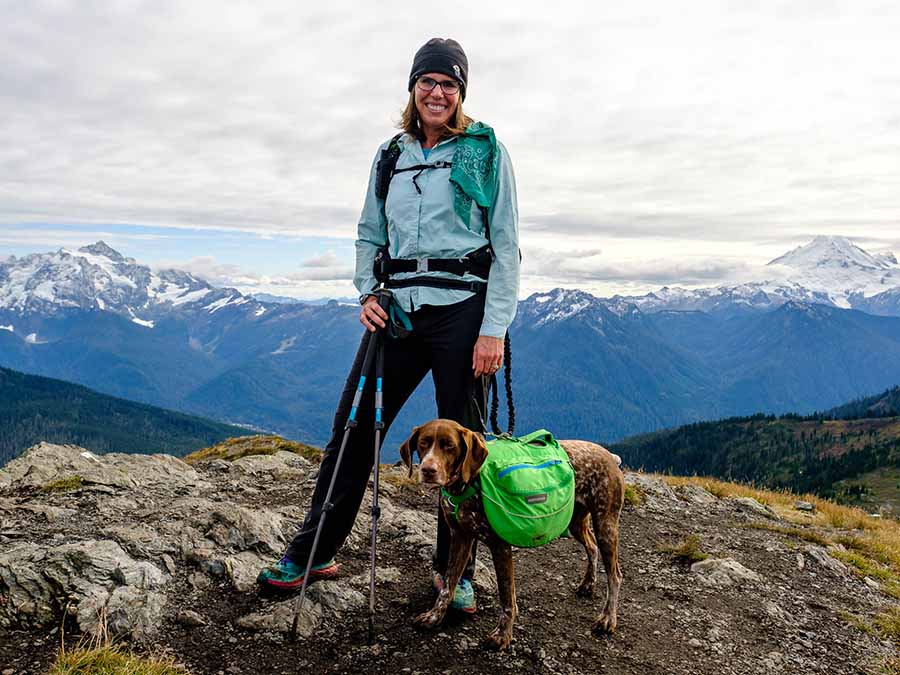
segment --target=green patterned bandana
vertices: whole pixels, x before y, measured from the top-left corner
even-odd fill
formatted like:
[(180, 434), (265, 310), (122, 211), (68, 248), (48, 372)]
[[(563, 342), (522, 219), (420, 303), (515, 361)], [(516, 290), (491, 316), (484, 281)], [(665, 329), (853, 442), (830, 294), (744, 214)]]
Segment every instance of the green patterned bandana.
[(480, 122), (474, 122), (459, 136), (453, 159), (450, 180), (454, 185), (454, 211), (467, 226), (470, 222), (471, 206), (473, 200), (482, 208), (490, 208), (496, 189), (498, 169), (498, 159), (497, 143), (493, 129), (489, 126)]

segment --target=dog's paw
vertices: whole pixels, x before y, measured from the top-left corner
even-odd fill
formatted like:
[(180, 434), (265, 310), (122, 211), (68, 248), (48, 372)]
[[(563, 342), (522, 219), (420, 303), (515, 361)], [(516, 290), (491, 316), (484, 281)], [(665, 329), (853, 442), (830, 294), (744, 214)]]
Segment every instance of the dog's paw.
[(594, 584), (585, 584), (583, 583), (575, 589), (575, 593), (578, 597), (589, 598), (594, 598)]
[(438, 613), (433, 610), (426, 612), (419, 615), (415, 618), (413, 623), (418, 627), (428, 629), (434, 628), (440, 624), (443, 618)]
[(592, 632), (596, 635), (602, 635), (611, 634), (615, 632), (617, 625), (617, 621), (616, 616), (603, 612), (592, 627)]
[(505, 650), (509, 647), (512, 638), (511, 633), (498, 627), (484, 639), (484, 646), (489, 649), (499, 651)]

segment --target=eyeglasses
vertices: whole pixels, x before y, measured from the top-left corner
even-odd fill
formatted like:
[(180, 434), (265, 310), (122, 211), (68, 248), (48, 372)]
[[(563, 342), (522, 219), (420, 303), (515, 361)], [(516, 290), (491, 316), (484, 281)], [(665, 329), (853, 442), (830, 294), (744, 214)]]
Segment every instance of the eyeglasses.
[(424, 92), (431, 92), (436, 86), (440, 86), (443, 93), (447, 95), (454, 95), (458, 93), (460, 89), (460, 84), (454, 80), (446, 80), (439, 82), (430, 77), (423, 76), (417, 79), (416, 84), (417, 88)]

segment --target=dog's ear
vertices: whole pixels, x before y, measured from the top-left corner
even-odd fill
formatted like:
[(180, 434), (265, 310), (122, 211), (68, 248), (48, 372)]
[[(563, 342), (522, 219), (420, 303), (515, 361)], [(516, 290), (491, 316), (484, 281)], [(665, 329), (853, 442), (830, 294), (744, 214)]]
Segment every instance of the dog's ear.
[(461, 476), (464, 483), (469, 483), (477, 474), (488, 455), (486, 445), (481, 435), (466, 428), (460, 428), (459, 433), (461, 447), (465, 449), (466, 454), (461, 467)]
[(401, 459), (408, 469), (408, 476), (412, 478), (413, 470), (413, 453), (416, 452), (418, 445), (418, 438), (421, 427), (418, 426), (413, 428), (413, 430), (409, 438), (401, 445), (399, 450)]

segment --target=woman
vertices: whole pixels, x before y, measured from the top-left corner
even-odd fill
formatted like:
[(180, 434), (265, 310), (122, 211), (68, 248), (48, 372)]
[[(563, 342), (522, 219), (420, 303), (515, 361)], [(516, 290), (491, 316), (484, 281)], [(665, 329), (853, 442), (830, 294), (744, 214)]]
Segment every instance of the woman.
[[(358, 229), (355, 284), (361, 295), (360, 321), (370, 332), (385, 327), (388, 317), (371, 293), (379, 284), (372, 269), (377, 257), (386, 262), (394, 303), (408, 314), (413, 331), (402, 339), (385, 339), (384, 431), (427, 372), (432, 371), (438, 414), (480, 432), (485, 415), (481, 377), (495, 373), (502, 364), (504, 335), (516, 312), (519, 278), (516, 190), (511, 164), (505, 148), (495, 140), (491, 127), (472, 121), (461, 109), (467, 87), (468, 63), (461, 46), (454, 40), (433, 38), (416, 53), (408, 82), (409, 100), (401, 124), (404, 133), (383, 144), (376, 156)], [(358, 426), (351, 431), (332, 497), (333, 505), (317, 549), (310, 579), (333, 577), (338, 569), (333, 556), (349, 534), (364, 494), (372, 466), (374, 393), (368, 387), (358, 408)], [(300, 588), (361, 368), (364, 351), (359, 350), (338, 406), (308, 515), (282, 560), (259, 573), (259, 583), (279, 589)], [(440, 514), (435, 561), (435, 586), (441, 585), (448, 558), (449, 530)], [(456, 591), (453, 606), (466, 612), (476, 611), (471, 581), (475, 552)], [(378, 186), (378, 161), (393, 150), (397, 165), (386, 177), (387, 195)], [(461, 258), (472, 262), (461, 269), (453, 267)]]

